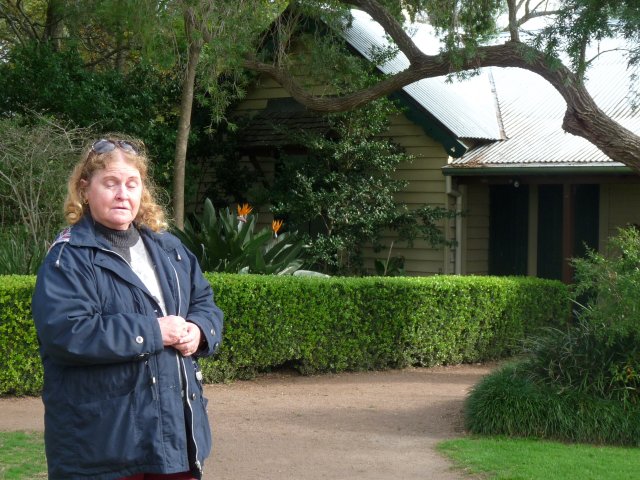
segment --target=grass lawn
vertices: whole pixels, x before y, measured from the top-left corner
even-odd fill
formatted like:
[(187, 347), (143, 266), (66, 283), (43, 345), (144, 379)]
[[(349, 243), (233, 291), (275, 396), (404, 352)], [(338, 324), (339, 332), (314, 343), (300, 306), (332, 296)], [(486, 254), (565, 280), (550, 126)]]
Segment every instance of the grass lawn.
[[(476, 474), (487, 480), (630, 480), (640, 478), (640, 448), (605, 447), (577, 444), (569, 444), (527, 439), (514, 439), (499, 437), (469, 437), (440, 443), (438, 449), (450, 458), (467, 473)], [(9, 432), (0, 432), (0, 480), (26, 480), (47, 479), (43, 437), (41, 433)]]
[(500, 437), (469, 437), (440, 443), (438, 449), (466, 472), (473, 474), (482, 474), (481, 478), (489, 480), (626, 480), (640, 479), (640, 448), (605, 447), (580, 444), (568, 444), (530, 439), (515, 439)]
[(47, 479), (47, 473), (46, 460), (44, 450), (43, 433), (9, 432), (0, 432), (0, 479), (5, 480), (24, 480)]

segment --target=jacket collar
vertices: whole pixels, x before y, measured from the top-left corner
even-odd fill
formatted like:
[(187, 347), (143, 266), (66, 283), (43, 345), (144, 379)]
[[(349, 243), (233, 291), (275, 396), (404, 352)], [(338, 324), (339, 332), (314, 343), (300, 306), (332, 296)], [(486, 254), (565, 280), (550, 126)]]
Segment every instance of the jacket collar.
[[(72, 245), (84, 247), (109, 248), (109, 245), (100, 237), (96, 235), (93, 217), (87, 214), (82, 217), (80, 221), (64, 230), (53, 243), (68, 242)], [(155, 232), (145, 226), (138, 227), (141, 234), (154, 240), (160, 247), (166, 251), (175, 250), (180, 244), (179, 239), (165, 231)]]

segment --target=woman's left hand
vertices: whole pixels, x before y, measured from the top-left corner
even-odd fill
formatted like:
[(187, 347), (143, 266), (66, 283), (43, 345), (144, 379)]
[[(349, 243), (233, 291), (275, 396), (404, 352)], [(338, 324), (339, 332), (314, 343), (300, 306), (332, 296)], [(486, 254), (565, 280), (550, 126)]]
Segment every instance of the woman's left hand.
[(185, 331), (178, 342), (172, 346), (179, 351), (184, 356), (190, 356), (197, 352), (200, 345), (201, 336), (201, 332), (199, 327), (193, 323), (187, 321)]

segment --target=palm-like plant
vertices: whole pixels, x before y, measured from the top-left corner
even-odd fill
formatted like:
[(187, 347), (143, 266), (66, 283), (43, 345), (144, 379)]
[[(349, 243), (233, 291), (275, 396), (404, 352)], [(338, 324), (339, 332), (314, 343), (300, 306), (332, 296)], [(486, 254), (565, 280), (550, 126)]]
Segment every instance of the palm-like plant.
[(283, 223), (276, 221), (272, 222), (272, 229), (265, 228), (255, 234), (256, 216), (251, 214), (252, 208), (248, 205), (238, 206), (238, 215), (233, 214), (228, 208), (216, 212), (211, 200), (205, 199), (203, 213), (195, 218), (194, 222), (185, 219), (184, 230), (174, 229), (174, 234), (198, 257), (202, 270), (235, 273), (278, 274), (292, 274), (304, 265), (304, 246), (301, 240), (295, 238), (295, 234), (284, 233), (278, 234)]

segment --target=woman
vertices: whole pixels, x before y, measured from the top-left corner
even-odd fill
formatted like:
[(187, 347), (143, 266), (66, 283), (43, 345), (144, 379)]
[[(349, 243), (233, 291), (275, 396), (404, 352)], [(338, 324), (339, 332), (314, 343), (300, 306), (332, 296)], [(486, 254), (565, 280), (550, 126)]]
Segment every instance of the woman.
[(210, 453), (211, 439), (197, 358), (212, 355), (220, 345), (223, 316), (194, 256), (172, 235), (166, 232), (163, 211), (156, 203), (148, 177), (148, 158), (135, 142), (106, 137), (88, 147), (69, 179), (65, 213), (69, 226), (56, 239), (38, 273), (32, 304), (44, 370), (45, 442), (50, 479), (85, 479), (100, 480), (123, 479), (201, 479), (203, 461)]

